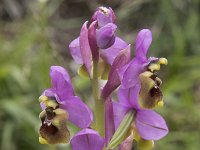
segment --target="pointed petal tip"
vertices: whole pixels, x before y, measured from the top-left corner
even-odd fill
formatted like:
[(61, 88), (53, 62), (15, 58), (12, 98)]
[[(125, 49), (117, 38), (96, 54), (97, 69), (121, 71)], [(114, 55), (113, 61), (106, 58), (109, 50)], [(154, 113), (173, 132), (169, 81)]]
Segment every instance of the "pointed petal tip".
[(74, 91), (71, 83), (70, 77), (67, 70), (64, 68), (60, 66), (51, 66), (50, 70), (50, 74), (52, 85), (52, 89), (51, 87), (52, 91), (48, 94), (55, 93), (52, 95), (57, 95), (58, 97), (58, 99), (57, 99), (59, 103), (62, 101), (66, 100), (68, 96), (69, 97), (74, 95)]
[(152, 41), (152, 32), (148, 29), (142, 29), (138, 34), (135, 41), (135, 51), (136, 57), (142, 61), (147, 61), (147, 60), (146, 56), (149, 48)]

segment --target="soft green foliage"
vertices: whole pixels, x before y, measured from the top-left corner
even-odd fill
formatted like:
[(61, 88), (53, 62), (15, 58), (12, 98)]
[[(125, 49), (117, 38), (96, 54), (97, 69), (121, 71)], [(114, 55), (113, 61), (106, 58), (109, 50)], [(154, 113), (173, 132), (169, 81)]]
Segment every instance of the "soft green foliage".
[[(26, 14), (21, 18), (16, 18), (10, 9), (14, 2), (19, 5), (18, 0), (10, 0), (10, 4), (6, 3), (2, 6), (3, 10), (11, 11), (12, 13), (6, 13), (10, 16), (10, 21), (2, 18), (0, 25), (0, 127), (0, 149), (5, 150), (25, 150), (29, 149), (34, 150), (70, 149), (63, 145), (57, 146), (40, 145), (38, 141), (38, 130), (40, 123), (38, 115), (41, 110), (39, 105), (38, 98), (42, 91), (46, 88), (50, 86), (49, 69), (50, 65), (61, 65), (69, 69), (71, 75), (76, 74), (77, 67), (68, 55), (67, 44), (78, 35), (79, 30), (84, 18), (89, 18), (90, 13), (96, 8), (95, 4), (85, 0), (75, 1), (71, 0), (63, 1), (50, 1), (47, 3), (36, 1), (30, 1), (23, 5), (26, 9)], [(200, 16), (199, 12), (200, 4), (199, 0), (127, 0), (120, 3), (115, 10), (118, 17), (119, 30), (122, 37), (125, 37), (128, 42), (132, 43), (137, 31), (143, 28), (148, 28), (152, 29), (153, 34), (153, 44), (150, 51), (156, 56), (162, 56), (167, 58), (169, 62), (168, 67), (163, 67), (160, 76), (162, 75), (165, 107), (157, 110), (164, 116), (169, 126), (170, 132), (165, 138), (155, 143), (155, 150), (183, 150), (181, 149), (196, 150), (200, 148), (200, 140), (200, 81)], [(73, 79), (76, 91), (88, 104), (92, 97), (88, 97), (90, 91), (87, 82), (88, 79), (77, 77)], [(114, 5), (116, 1), (107, 3)], [(75, 132), (76, 128), (70, 126)], [(62, 18), (61, 12), (65, 14)], [(102, 5), (106, 1), (102, 1)]]

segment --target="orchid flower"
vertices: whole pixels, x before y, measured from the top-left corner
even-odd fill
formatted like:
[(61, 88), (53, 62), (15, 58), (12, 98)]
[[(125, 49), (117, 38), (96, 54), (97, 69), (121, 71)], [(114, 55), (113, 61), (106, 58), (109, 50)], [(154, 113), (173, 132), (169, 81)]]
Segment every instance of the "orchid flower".
[(123, 88), (130, 88), (136, 86), (140, 83), (141, 88), (139, 98), (141, 102), (145, 108), (152, 108), (156, 106), (157, 105), (163, 105), (162, 97), (163, 97), (162, 93), (160, 89), (160, 86), (162, 82), (158, 76), (157, 75), (157, 71), (161, 70), (160, 69), (160, 65), (166, 65), (167, 63), (167, 59), (163, 58), (159, 58), (153, 57), (147, 58), (146, 56), (149, 48), (152, 41), (152, 35), (151, 31), (147, 29), (142, 29), (138, 34), (135, 43), (135, 57), (125, 66), (118, 71), (119, 76), (121, 81), (121, 84)]
[[(146, 57), (147, 52), (152, 40), (151, 30), (146, 29), (142, 29), (139, 33), (136, 39), (135, 58), (126, 65), (119, 70), (118, 71), (122, 83), (118, 91), (118, 98), (119, 102), (113, 102), (114, 117), (115, 123), (115, 129), (117, 130), (121, 122), (128, 112), (132, 111), (134, 116), (133, 122), (131, 127), (133, 131), (136, 127), (134, 135), (138, 132), (140, 137), (145, 140), (158, 140), (165, 136), (168, 132), (168, 128), (166, 124), (164, 119), (158, 114), (152, 110), (146, 109), (147, 108), (152, 108), (159, 104), (163, 104), (162, 98), (163, 96), (161, 91), (159, 87), (162, 82), (155, 73), (157, 71), (160, 69), (160, 64), (167, 64), (167, 60), (164, 58), (158, 58), (152, 57), (148, 59)], [(132, 135), (127, 138), (127, 141), (132, 142), (130, 138), (134, 139), (135, 137)], [(121, 147), (126, 147), (123, 143)]]
[[(121, 86), (118, 93), (118, 98), (119, 102), (113, 102), (113, 107), (110, 107), (110, 115), (111, 115), (108, 119), (108, 123), (112, 124), (112, 117), (114, 117), (115, 129), (117, 129), (125, 116), (129, 111), (133, 111), (135, 115), (134, 118), (133, 124), (134, 125), (130, 126), (131, 133), (124, 142), (120, 145), (119, 149), (122, 150), (131, 150), (132, 146), (133, 139), (136, 139), (135, 135), (138, 133), (141, 138), (145, 140), (158, 140), (164, 137), (168, 132), (168, 128), (166, 124), (164, 119), (158, 114), (155, 112), (151, 110), (145, 109), (140, 108), (139, 104), (138, 103), (138, 98), (140, 87), (138, 87), (127, 89), (123, 89)], [(102, 150), (104, 146), (105, 148), (109, 142), (111, 138), (103, 140), (103, 138), (95, 131), (91, 129), (86, 129), (81, 131), (74, 136), (71, 141), (72, 150)], [(107, 125), (107, 132), (112, 131), (112, 125)], [(107, 133), (112, 136), (112, 133)], [(113, 111), (114, 112), (114, 116), (112, 116)], [(109, 103), (107, 103), (108, 107)]]
[(158, 140), (164, 137), (168, 132), (168, 128), (166, 124), (164, 119), (158, 114), (152, 110), (146, 109), (141, 108), (139, 104), (138, 103), (138, 99), (140, 90), (140, 86), (138, 85), (129, 89), (123, 89), (121, 86), (118, 92), (118, 98), (119, 102), (113, 102), (114, 116), (115, 124), (115, 128), (117, 129), (120, 123), (126, 114), (126, 113), (130, 111), (134, 111), (134, 124), (136, 128), (137, 131), (142, 138), (146, 140)]
[[(52, 83), (52, 87), (44, 91), (40, 97), (39, 100), (41, 102), (41, 106), (43, 110), (40, 115), (41, 121), (42, 121), (42, 125), (40, 129), (40, 142), (43, 143), (55, 144), (58, 142), (62, 142), (66, 143), (69, 139), (70, 138), (65, 136), (59, 140), (60, 135), (66, 133), (62, 131), (66, 131), (68, 136), (69, 136), (69, 134), (66, 128), (66, 121), (68, 120), (77, 126), (81, 128), (85, 128), (89, 127), (93, 118), (91, 110), (87, 107), (79, 97), (74, 95), (74, 91), (72, 86), (68, 72), (62, 67), (60, 66), (51, 66), (50, 73)], [(65, 128), (65, 130), (59, 130), (59, 128)], [(60, 132), (61, 133), (56, 136), (56, 132)]]

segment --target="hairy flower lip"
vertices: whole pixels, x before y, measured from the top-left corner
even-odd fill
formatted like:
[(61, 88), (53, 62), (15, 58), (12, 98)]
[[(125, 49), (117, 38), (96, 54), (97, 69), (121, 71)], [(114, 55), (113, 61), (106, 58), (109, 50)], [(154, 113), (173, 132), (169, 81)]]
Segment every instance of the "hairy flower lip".
[(162, 81), (158, 78), (156, 74), (149, 71), (142, 72), (139, 76), (141, 87), (139, 97), (140, 100), (139, 101), (141, 105), (141, 107), (150, 109), (151, 108), (155, 107), (159, 102), (163, 100), (163, 95), (161, 91), (159, 86), (161, 85)]
[(48, 117), (47, 112), (45, 109), (45, 114), (44, 112), (42, 116), (40, 116), (40, 117), (42, 124), (39, 131), (40, 131), (40, 135), (44, 138), (45, 138), (46, 134), (55, 134), (58, 130), (51, 122), (51, 120), (54, 118), (52, 118), (48, 120), (47, 115)]
[(53, 109), (52, 107), (48, 107), (40, 113), (39, 118), (40, 118), (42, 123), (40, 128), (39, 131), (40, 136), (39, 137), (39, 142), (42, 144), (50, 144), (67, 143), (69, 140), (70, 134), (67, 127), (67, 123), (68, 117), (67, 113), (63, 110), (59, 108)]
[(154, 96), (158, 97), (162, 97), (163, 96), (161, 90), (160, 92), (160, 88), (159, 87), (155, 85), (150, 91), (150, 94), (153, 98)]
[(47, 119), (50, 120), (54, 118), (56, 114), (55, 113), (54, 111), (53, 113), (53, 108), (51, 107), (47, 107), (45, 110), (47, 115)]
[(40, 129), (40, 133), (42, 137), (44, 137), (43, 133), (44, 135), (47, 131), (49, 134), (53, 134), (57, 132), (59, 130), (53, 125), (51, 124), (53, 123), (48, 123), (44, 121), (42, 124), (41, 128)]

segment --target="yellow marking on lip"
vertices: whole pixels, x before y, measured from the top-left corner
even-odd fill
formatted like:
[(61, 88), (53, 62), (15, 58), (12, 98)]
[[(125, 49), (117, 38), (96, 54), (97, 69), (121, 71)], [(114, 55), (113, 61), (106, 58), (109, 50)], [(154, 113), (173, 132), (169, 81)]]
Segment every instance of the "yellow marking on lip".
[(147, 140), (140, 138), (140, 140), (138, 142), (138, 149), (147, 150), (152, 150), (154, 146), (154, 141), (152, 140)]
[(45, 104), (46, 106), (47, 107), (52, 107), (54, 110), (58, 105), (55, 100), (48, 100), (48, 102), (47, 100)]
[(159, 63), (163, 65), (167, 65), (168, 64), (168, 60), (165, 58), (159, 58)]
[(48, 100), (48, 97), (43, 95), (39, 97), (39, 102), (44, 102)]
[(57, 109), (56, 109), (53, 111), (56, 115), (52, 121), (52, 124), (56, 126), (57, 128), (60, 124), (62, 119), (63, 120), (67, 120), (68, 118), (68, 113), (64, 110), (59, 108)]
[(146, 77), (150, 77), (154, 74), (153, 73), (149, 71), (146, 71), (140, 74), (141, 75), (142, 75)]
[(164, 105), (164, 104), (163, 100), (162, 100), (158, 102), (157, 105), (159, 107), (163, 107)]
[(148, 67), (152, 72), (156, 70), (156, 71), (160, 70), (160, 64), (150, 64), (150, 66)]
[(48, 144), (48, 141), (45, 139), (41, 137), (39, 137), (39, 143), (44, 144)]

